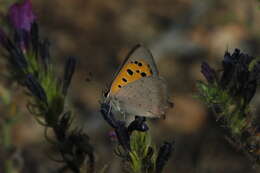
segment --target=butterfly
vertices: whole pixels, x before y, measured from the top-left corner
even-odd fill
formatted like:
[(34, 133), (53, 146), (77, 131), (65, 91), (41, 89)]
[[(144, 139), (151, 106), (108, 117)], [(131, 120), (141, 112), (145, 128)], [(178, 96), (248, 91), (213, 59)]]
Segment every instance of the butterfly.
[(140, 45), (136, 45), (128, 54), (117, 72), (114, 77), (110, 85), (109, 89), (104, 96), (104, 103), (109, 104), (112, 111), (120, 112), (124, 115), (129, 115), (146, 117), (153, 118), (158, 118), (162, 117), (165, 118), (166, 110), (170, 107), (172, 107), (172, 103), (168, 99), (167, 87), (164, 79), (159, 76), (159, 73), (153, 57), (150, 51), (144, 47)]

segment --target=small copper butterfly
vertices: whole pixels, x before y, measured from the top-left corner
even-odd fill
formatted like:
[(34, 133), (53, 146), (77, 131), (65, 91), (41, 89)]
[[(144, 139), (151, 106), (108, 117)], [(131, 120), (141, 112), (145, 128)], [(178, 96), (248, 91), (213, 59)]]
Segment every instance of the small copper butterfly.
[(110, 85), (110, 89), (106, 93), (104, 96), (104, 103), (110, 104), (111, 111), (121, 112), (124, 115), (142, 116), (145, 117), (154, 118), (165, 117), (166, 110), (173, 104), (168, 101), (168, 96), (166, 84), (164, 80), (160, 77), (153, 57), (150, 51), (144, 47), (140, 45), (136, 45), (129, 53), (120, 67)]

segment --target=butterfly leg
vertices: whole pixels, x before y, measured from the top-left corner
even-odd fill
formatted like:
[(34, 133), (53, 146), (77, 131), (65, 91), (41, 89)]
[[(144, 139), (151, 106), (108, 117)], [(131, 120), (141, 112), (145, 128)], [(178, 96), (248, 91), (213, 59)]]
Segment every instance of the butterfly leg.
[(115, 118), (111, 110), (111, 104), (110, 104), (105, 103), (101, 104), (101, 112), (103, 116), (104, 119), (114, 128), (116, 128), (118, 126), (118, 122)]

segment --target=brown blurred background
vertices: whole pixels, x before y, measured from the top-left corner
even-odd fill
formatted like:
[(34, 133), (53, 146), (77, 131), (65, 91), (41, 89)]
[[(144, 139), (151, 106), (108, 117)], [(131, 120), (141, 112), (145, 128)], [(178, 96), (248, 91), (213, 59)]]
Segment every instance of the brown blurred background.
[[(160, 73), (168, 82), (170, 97), (175, 104), (174, 109), (170, 110), (166, 119), (150, 123), (150, 128), (154, 143), (158, 145), (165, 140), (176, 140), (175, 150), (165, 169), (164, 173), (255, 173), (260, 172), (259, 166), (254, 168), (251, 162), (225, 140), (225, 133), (217, 125), (212, 115), (202, 103), (193, 97), (196, 93), (196, 80), (204, 80), (200, 72), (200, 65), (202, 61), (207, 61), (215, 67), (220, 67), (225, 50), (233, 51), (236, 47), (251, 55), (259, 56), (260, 52), (260, 3), (256, 0), (151, 0), (65, 0), (54, 0), (50, 1), (38, 0), (32, 0), (34, 9), (37, 14), (42, 36), (50, 39), (52, 47), (51, 54), (56, 64), (57, 72), (61, 72), (63, 68), (64, 58), (69, 55), (74, 55), (78, 57), (77, 69), (73, 79), (69, 94), (68, 109), (72, 109), (76, 117), (76, 126), (84, 129), (91, 139), (91, 143), (95, 146), (95, 151), (97, 159), (97, 170), (101, 169), (105, 164), (109, 164), (109, 173), (120, 173), (120, 161), (113, 153), (114, 146), (107, 135), (111, 129), (101, 116), (99, 112), (99, 102), (103, 89), (107, 87), (114, 73), (130, 49), (137, 43), (142, 43), (151, 50), (157, 63)], [(19, 121), (14, 125), (13, 134), (13, 141), (23, 157), (24, 172), (51, 172), (55, 166), (46, 153), (51, 151), (50, 145), (46, 142), (43, 136), (43, 129), (29, 114), (26, 108), (26, 99), (23, 92), (15, 87), (10, 89), (11, 99), (17, 106), (19, 114)], [(8, 82), (1, 77), (1, 87), (9, 89)], [(0, 10), (4, 11), (11, 1), (2, 4), (0, 0)], [(4, 112), (5, 107), (1, 104), (0, 112)], [(1, 68), (0, 72), (5, 74), (5, 69)]]

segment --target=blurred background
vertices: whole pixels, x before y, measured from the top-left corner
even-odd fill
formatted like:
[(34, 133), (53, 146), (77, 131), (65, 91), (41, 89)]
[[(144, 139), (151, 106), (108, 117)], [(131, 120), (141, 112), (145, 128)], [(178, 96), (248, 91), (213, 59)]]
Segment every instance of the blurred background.
[[(109, 85), (113, 75), (131, 48), (140, 42), (152, 51), (160, 73), (168, 83), (170, 97), (176, 106), (169, 111), (165, 120), (158, 120), (150, 123), (150, 127), (153, 141), (157, 146), (166, 140), (176, 140), (175, 149), (164, 171), (166, 173), (255, 173), (260, 172), (259, 166), (255, 166), (240, 152), (225, 139), (225, 134), (215, 121), (214, 117), (202, 103), (194, 97), (196, 93), (196, 80), (204, 80), (200, 72), (200, 65), (202, 61), (206, 61), (216, 68), (220, 68), (221, 61), (226, 50), (233, 52), (234, 48), (238, 48), (251, 55), (258, 57), (260, 53), (260, 3), (256, 0), (153, 0), (112, 0), (108, 1), (100, 0), (54, 0), (50, 1), (32, 0), (33, 6), (38, 18), (42, 38), (48, 37), (51, 43), (51, 54), (58, 74), (62, 71), (65, 57), (69, 55), (77, 55), (78, 63), (69, 93), (67, 108), (73, 110), (75, 117), (75, 126), (84, 129), (89, 136), (95, 148), (97, 171), (105, 165), (109, 165), (109, 173), (119, 173), (121, 161), (113, 154), (114, 143), (110, 140), (108, 134), (111, 129), (103, 119), (99, 111), (102, 92)], [(12, 85), (5, 77), (6, 69), (1, 58), (0, 81), (0, 113), (18, 117), (12, 128), (12, 141), (20, 154), (17, 158), (17, 164), (23, 167), (21, 172), (32, 173), (44, 173), (54, 169), (56, 163), (50, 160), (48, 153), (53, 151), (44, 138), (43, 133), (43, 127), (36, 122), (26, 109), (26, 98), (22, 89)], [(0, 15), (4, 14), (6, 10), (14, 0), (0, 0)], [(259, 112), (256, 104), (253, 108), (254, 112)]]

